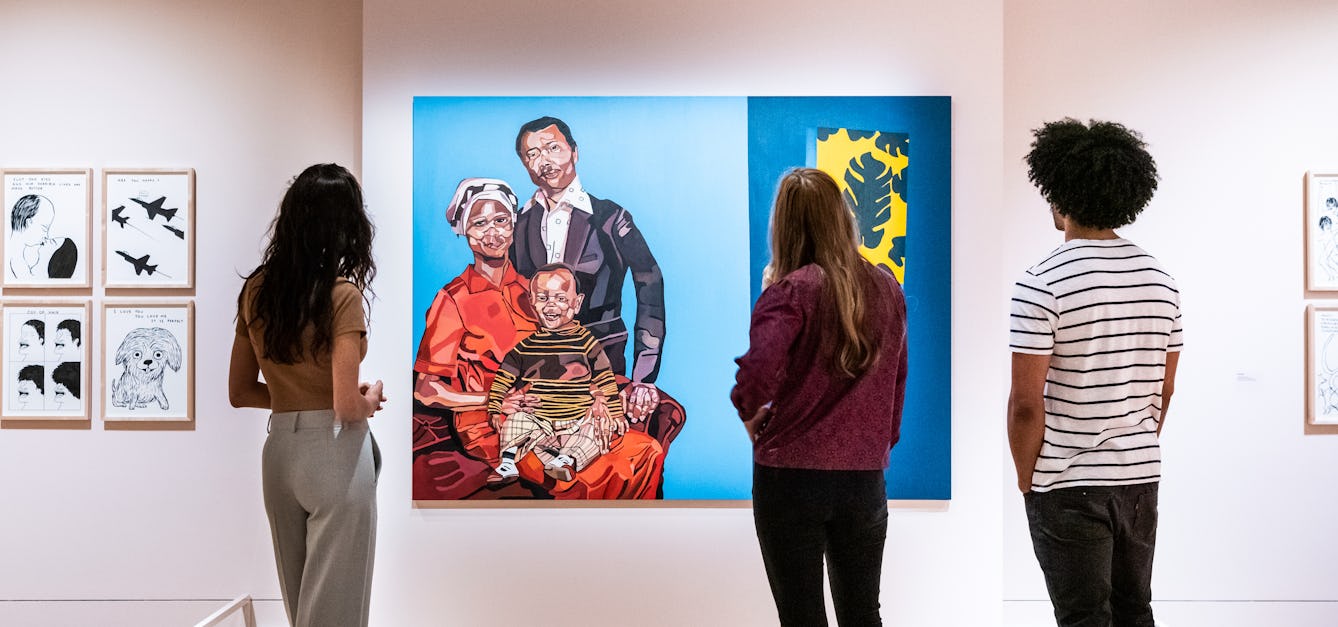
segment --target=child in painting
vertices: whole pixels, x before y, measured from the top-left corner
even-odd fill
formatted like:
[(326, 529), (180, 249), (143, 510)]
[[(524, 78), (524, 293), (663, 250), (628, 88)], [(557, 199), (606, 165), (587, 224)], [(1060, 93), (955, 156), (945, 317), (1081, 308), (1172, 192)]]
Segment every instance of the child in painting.
[(11, 231), (8, 255), (9, 273), (16, 279), (37, 279), (44, 278), (63, 279), (72, 277), (77, 264), (78, 250), (73, 240), (66, 238), (53, 238), (50, 233), (56, 214), (55, 205), (46, 197), (31, 194), (21, 197), (11, 209)]
[(80, 364), (76, 362), (62, 362), (53, 369), (52, 376), (54, 409), (78, 408), (81, 396)]
[(17, 342), (17, 357), (21, 360), (35, 359), (40, 361), (43, 357), (45, 334), (45, 323), (38, 319), (31, 319), (26, 321), (21, 325)]
[(18, 409), (28, 409), (30, 405), (35, 405), (32, 409), (40, 409), (42, 405), (41, 398), (45, 391), (44, 369), (42, 365), (26, 365), (20, 369), (16, 386), (16, 403)]
[(531, 280), (531, 300), (538, 314), (540, 329), (520, 342), (503, 358), (489, 393), (489, 413), (500, 436), (502, 458), (487, 482), (495, 487), (518, 480), (517, 460), (532, 451), (544, 465), (545, 475), (567, 482), (610, 447), (613, 438), (626, 432), (627, 424), (611, 365), (598, 340), (574, 318), (583, 302), (572, 269), (564, 264), (552, 264), (539, 268)]

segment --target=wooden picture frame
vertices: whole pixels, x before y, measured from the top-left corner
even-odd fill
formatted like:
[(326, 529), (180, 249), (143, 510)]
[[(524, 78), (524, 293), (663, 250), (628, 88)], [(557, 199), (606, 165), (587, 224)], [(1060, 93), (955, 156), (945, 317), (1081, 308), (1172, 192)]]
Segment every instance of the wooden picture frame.
[(1338, 305), (1311, 305), (1306, 308), (1306, 354), (1307, 400), (1306, 404), (1307, 422), (1316, 425), (1338, 425)]
[(40, 301), (7, 301), (0, 308), (0, 324), (3, 328), (3, 343), (0, 347), (0, 372), (0, 421), (88, 421), (91, 414), (92, 351), (89, 336), (92, 309), (90, 300)]
[(1314, 292), (1338, 292), (1338, 173), (1307, 172), (1305, 179), (1305, 236), (1306, 290)]
[(187, 300), (165, 301), (109, 301), (103, 303), (101, 321), (101, 415), (106, 422), (130, 421), (189, 422), (194, 421), (194, 359), (195, 355), (194, 302)]
[(135, 169), (109, 168), (103, 170), (103, 195), (101, 211), (102, 237), (102, 281), (105, 288), (173, 288), (190, 289), (194, 287), (196, 235), (195, 172), (192, 168), (166, 169)]
[(92, 263), (92, 169), (6, 169), (0, 171), (0, 186), (3, 190), (4, 225), (0, 245), (4, 267), (0, 275), (0, 286), (7, 288), (90, 288)]

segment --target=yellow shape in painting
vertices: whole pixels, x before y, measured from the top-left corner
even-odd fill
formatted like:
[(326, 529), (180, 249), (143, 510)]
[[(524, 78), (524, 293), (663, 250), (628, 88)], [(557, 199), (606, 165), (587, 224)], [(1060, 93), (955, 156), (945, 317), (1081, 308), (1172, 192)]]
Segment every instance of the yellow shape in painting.
[[(888, 168), (892, 174), (901, 175), (909, 162), (907, 154), (893, 155), (877, 147), (876, 142), (879, 133), (859, 139), (852, 139), (847, 129), (840, 129), (825, 138), (817, 142), (816, 167), (832, 176), (844, 194), (851, 191), (846, 176), (848, 171), (856, 181), (864, 182), (859, 173), (850, 170), (851, 160), (868, 154)], [(861, 252), (871, 263), (884, 265), (893, 271), (899, 282), (905, 283), (905, 267), (893, 262), (891, 254), (894, 238), (906, 236), (907, 204), (901, 196), (892, 191), (890, 211), (886, 220), (872, 227), (874, 231), (881, 232), (882, 236), (877, 247), (871, 248), (861, 245)]]

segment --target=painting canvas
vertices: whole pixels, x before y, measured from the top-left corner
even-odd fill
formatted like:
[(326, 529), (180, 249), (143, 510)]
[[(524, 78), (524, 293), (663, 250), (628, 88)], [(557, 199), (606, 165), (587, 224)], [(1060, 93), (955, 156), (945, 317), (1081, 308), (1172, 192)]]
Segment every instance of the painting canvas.
[(103, 415), (107, 421), (189, 421), (193, 419), (193, 304), (185, 303), (105, 303), (103, 311), (102, 380), (101, 390)]
[(1306, 264), (1307, 289), (1314, 291), (1338, 291), (1338, 174), (1308, 173), (1306, 179)]
[(516, 499), (748, 499), (751, 479), (751, 447), (729, 399), (737, 357), (746, 350), (750, 311), (767, 258), (766, 225), (775, 184), (786, 168), (819, 166), (835, 175), (859, 220), (865, 255), (906, 281), (915, 357), (902, 440), (893, 453), (889, 497), (907, 499), (949, 498), (948, 324), (949, 102), (947, 98), (658, 98), (424, 97), (414, 101), (413, 497), (416, 502)]
[(89, 413), (90, 352), (87, 341), (90, 304), (86, 303), (10, 303), (3, 307), (4, 342), (0, 357), (3, 362), (3, 385), (0, 418), (8, 420), (49, 420), (88, 419)]
[(3, 178), (5, 218), (3, 247), (5, 267), (0, 279), (5, 287), (86, 287), (90, 285), (91, 170), (4, 170)]
[(149, 288), (154, 287), (189, 288), (193, 286), (195, 229), (194, 202), (194, 171), (190, 169), (176, 170), (104, 170), (103, 204), (103, 274), (105, 287)]

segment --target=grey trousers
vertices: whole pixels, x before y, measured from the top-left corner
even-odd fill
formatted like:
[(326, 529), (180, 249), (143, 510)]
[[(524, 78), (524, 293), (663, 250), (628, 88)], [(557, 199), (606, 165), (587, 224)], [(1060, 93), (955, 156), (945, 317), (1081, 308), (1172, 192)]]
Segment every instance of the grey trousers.
[(376, 484), (380, 468), (380, 452), (365, 421), (344, 423), (336, 434), (333, 410), (273, 413), (262, 459), (264, 501), (270, 524), (283, 599), (290, 623), (296, 627), (367, 626), (376, 534)]

